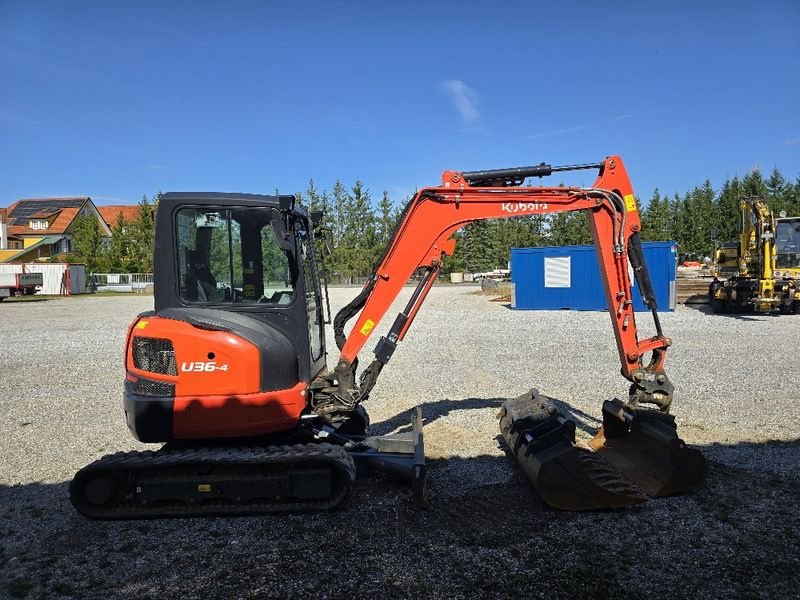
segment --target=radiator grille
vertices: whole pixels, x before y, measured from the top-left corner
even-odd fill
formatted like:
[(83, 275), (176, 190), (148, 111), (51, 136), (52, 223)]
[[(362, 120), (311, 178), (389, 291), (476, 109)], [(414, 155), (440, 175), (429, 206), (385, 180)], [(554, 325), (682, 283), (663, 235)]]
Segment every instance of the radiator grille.
[(175, 393), (175, 384), (155, 381), (144, 378), (137, 378), (136, 381), (125, 380), (130, 392), (137, 395), (159, 397), (174, 397)]
[(174, 349), (171, 340), (159, 338), (139, 337), (134, 337), (132, 350), (134, 365), (137, 369), (159, 374), (170, 375), (177, 375), (177, 370)]

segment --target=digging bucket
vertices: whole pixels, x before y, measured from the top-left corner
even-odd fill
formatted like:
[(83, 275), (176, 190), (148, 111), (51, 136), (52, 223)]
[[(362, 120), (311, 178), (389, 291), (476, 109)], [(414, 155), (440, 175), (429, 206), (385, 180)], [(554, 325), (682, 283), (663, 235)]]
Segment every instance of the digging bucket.
[(503, 403), (499, 416), (501, 433), (520, 468), (545, 501), (554, 508), (576, 511), (626, 507), (645, 501), (652, 496), (664, 496), (692, 489), (701, 484), (705, 471), (705, 462), (699, 451), (688, 448), (677, 436), (674, 420), (671, 416), (645, 409), (631, 409), (618, 400), (607, 401), (603, 407), (603, 427), (587, 445), (576, 441), (574, 421), (558, 410), (552, 399), (533, 391)]

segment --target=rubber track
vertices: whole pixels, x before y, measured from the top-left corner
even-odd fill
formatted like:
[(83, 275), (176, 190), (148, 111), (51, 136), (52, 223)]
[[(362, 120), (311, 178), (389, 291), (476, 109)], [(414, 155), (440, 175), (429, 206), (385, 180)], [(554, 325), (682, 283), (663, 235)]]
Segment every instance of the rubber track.
[[(78, 511), (89, 518), (102, 520), (261, 514), (334, 509), (347, 498), (355, 481), (356, 469), (352, 458), (342, 447), (323, 443), (260, 447), (199, 447), (150, 451), (120, 452), (105, 456), (81, 469), (70, 484), (70, 499)], [(175, 501), (150, 505), (138, 503), (129, 489), (121, 497), (119, 503), (109, 506), (95, 506), (82, 498), (83, 486), (93, 474), (105, 472), (121, 481), (132, 482), (136, 475), (156, 476), (164, 468), (186, 468), (186, 474), (192, 476), (202, 465), (207, 465), (219, 472), (221, 466), (285, 465), (287, 472), (290, 467), (300, 465), (329, 466), (333, 472), (334, 489), (332, 496), (326, 499), (304, 500), (290, 499), (278, 501), (249, 502), (245, 504), (238, 504), (223, 500), (199, 503)]]

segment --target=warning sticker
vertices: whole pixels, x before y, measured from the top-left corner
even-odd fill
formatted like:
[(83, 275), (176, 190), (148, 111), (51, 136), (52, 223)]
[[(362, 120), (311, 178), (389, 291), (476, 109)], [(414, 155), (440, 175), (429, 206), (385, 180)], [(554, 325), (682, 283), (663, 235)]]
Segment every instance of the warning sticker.
[(362, 326), (360, 330), (361, 334), (365, 335), (365, 336), (369, 334), (373, 328), (375, 324), (371, 319), (367, 319), (363, 326)]
[(635, 199), (633, 194), (629, 194), (624, 196), (625, 203), (627, 212), (631, 212), (636, 210), (636, 204)]

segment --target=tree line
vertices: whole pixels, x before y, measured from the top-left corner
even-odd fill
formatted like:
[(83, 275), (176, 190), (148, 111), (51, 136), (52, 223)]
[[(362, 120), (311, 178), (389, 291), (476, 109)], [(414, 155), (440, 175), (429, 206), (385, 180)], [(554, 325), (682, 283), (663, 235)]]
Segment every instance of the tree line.
[[(677, 241), (680, 260), (712, 256), (715, 244), (737, 239), (741, 225), (740, 198), (753, 195), (763, 195), (776, 216), (783, 210), (789, 216), (800, 216), (800, 176), (792, 183), (776, 167), (765, 179), (757, 168), (742, 177), (728, 178), (719, 190), (714, 190), (709, 179), (681, 195), (665, 196), (657, 188), (646, 203), (637, 198), (642, 220), (642, 236), (645, 241)], [(330, 278), (333, 283), (360, 283), (371, 275), (374, 266), (392, 237), (403, 209), (411, 198), (396, 203), (385, 190), (376, 200), (359, 179), (349, 188), (337, 180), (331, 190), (319, 189), (312, 179), (304, 191), (296, 194), (299, 203), (311, 210), (323, 210), (327, 234), (319, 242), (318, 251), (323, 252)], [(507, 267), (512, 247), (580, 245), (593, 243), (585, 210), (544, 216), (536, 215), (471, 223), (455, 234), (456, 246), (454, 254), (445, 261), (443, 272), (481, 272)], [(150, 199), (143, 196), (136, 219), (127, 223), (121, 214), (112, 228), (111, 242), (103, 242), (95, 219), (79, 219), (73, 230), (74, 244), (73, 260), (86, 263), (89, 272), (152, 272), (152, 257), (155, 209), (159, 194)]]
[[(740, 199), (757, 194), (764, 197), (777, 217), (783, 210), (789, 216), (800, 216), (800, 175), (793, 183), (775, 167), (766, 179), (757, 168), (742, 177), (728, 178), (719, 190), (714, 190), (709, 179), (681, 195), (665, 196), (656, 188), (646, 204), (637, 199), (642, 221), (642, 237), (644, 241), (677, 241), (680, 260), (712, 257), (715, 244), (737, 240), (741, 227)], [(369, 193), (358, 180), (350, 191), (337, 181), (331, 193), (318, 190), (312, 180), (300, 199), (313, 210), (323, 210), (333, 234), (332, 254), (327, 262), (335, 281), (362, 280), (370, 275), (374, 264), (392, 235), (406, 198), (401, 205), (395, 205), (385, 191), (377, 206), (372, 203)], [(444, 261), (443, 272), (483, 272), (508, 266), (511, 248), (592, 244), (588, 215), (584, 210), (543, 216), (539, 215), (474, 222), (457, 232), (455, 253)]]

